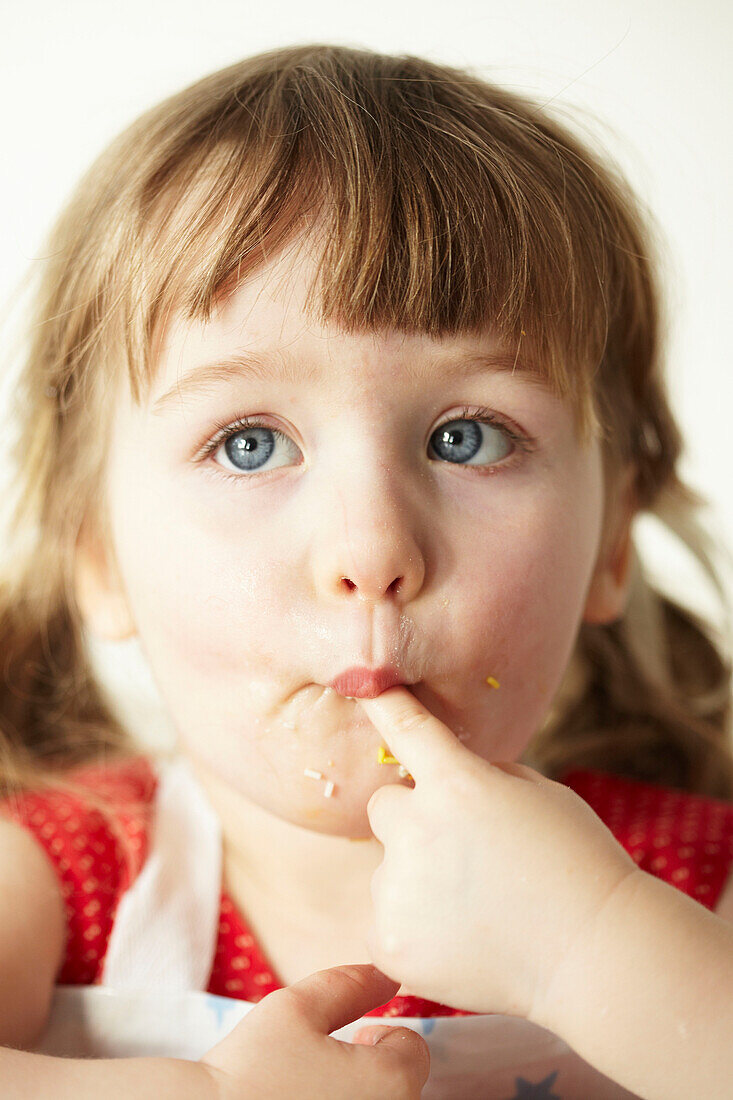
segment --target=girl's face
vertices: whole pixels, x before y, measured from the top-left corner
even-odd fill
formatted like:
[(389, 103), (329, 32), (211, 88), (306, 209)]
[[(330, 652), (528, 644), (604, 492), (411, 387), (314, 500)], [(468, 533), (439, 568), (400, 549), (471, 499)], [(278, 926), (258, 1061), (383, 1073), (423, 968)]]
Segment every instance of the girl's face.
[[(490, 337), (437, 340), (391, 332), (352, 336), (305, 315), (304, 301), (315, 267), (306, 250), (284, 254), (239, 288), (207, 325), (174, 320), (161, 344), (157, 378), (143, 409), (124, 394), (109, 443), (108, 485), (112, 533), (125, 606), (179, 734), (180, 747), (242, 795), (282, 818), (315, 830), (350, 836), (370, 835), (365, 808), (372, 792), (387, 781), (400, 781), (395, 768), (378, 764), (379, 737), (360, 704), (326, 686), (350, 666), (394, 666), (416, 695), (477, 754), (492, 761), (515, 761), (542, 723), (563, 675), (583, 616), (599, 547), (603, 505), (602, 470), (598, 443), (579, 449), (569, 409), (528, 375), (486, 365), (498, 346)], [(245, 360), (217, 381), (193, 377), (202, 364), (221, 364), (234, 354)], [(228, 440), (216, 428), (244, 416), (257, 419), (255, 428), (231, 427)], [(305, 776), (306, 768), (323, 774), (323, 781)]]

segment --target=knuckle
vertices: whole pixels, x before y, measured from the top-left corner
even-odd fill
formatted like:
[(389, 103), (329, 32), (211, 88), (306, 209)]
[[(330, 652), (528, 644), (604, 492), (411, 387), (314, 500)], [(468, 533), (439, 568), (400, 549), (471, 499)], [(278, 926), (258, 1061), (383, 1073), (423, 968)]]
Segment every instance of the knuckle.
[(382, 827), (388, 823), (392, 815), (399, 808), (401, 796), (406, 793), (403, 788), (394, 784), (385, 784), (377, 789), (371, 796), (367, 804), (367, 816), (372, 827)]
[(415, 713), (410, 711), (400, 715), (396, 719), (395, 724), (401, 731), (409, 732), (420, 729), (429, 724), (431, 716), (420, 713)]
[(370, 953), (373, 964), (383, 973), (389, 975), (392, 968), (393, 959), (377, 936), (375, 936)]
[(305, 1002), (299, 990), (292, 986), (288, 986), (271, 992), (257, 1007), (262, 1010), (262, 1015), (272, 1015), (285, 1018), (293, 1021), (305, 1018), (306, 1012)]
[(385, 804), (385, 799), (389, 788), (386, 786), (381, 786), (375, 790), (369, 799), (367, 805), (367, 812), (370, 818), (381, 811)]
[(372, 960), (374, 965), (383, 973), (396, 980), (405, 967), (400, 965), (401, 957), (404, 947), (403, 941), (404, 937), (396, 931), (390, 910), (387, 908), (377, 916), (382, 918), (377, 920), (373, 940), (373, 951)]

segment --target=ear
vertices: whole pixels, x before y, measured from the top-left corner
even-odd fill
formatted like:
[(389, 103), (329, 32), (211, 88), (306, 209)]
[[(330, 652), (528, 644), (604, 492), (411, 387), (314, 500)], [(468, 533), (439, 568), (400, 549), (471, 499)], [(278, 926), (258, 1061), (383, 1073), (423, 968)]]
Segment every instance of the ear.
[(107, 551), (98, 537), (94, 537), (83, 527), (76, 544), (75, 577), (75, 589), (76, 601), (84, 624), (88, 631), (98, 639), (108, 641), (122, 641), (136, 635), (137, 631), (120, 575), (112, 554)]
[(606, 529), (607, 533), (600, 551), (588, 592), (583, 618), (583, 622), (594, 624), (607, 624), (622, 618), (625, 611), (630, 587), (633, 546), (631, 527), (637, 508), (634, 490), (636, 466), (628, 466), (625, 471), (617, 491), (613, 516)]

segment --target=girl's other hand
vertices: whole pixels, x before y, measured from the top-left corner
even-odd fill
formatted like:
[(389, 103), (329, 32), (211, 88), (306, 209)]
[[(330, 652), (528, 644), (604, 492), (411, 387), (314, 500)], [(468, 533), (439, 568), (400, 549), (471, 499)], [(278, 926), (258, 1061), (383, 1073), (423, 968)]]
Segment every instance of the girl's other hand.
[(395, 687), (360, 703), (392, 753), (414, 778), (414, 788), (392, 783), (377, 789), (366, 807), (373, 833), (384, 846), (384, 858), (372, 879), (374, 920), (368, 943), (373, 962), (413, 994), (464, 1010), (499, 1013), (534, 1019), (556, 972), (580, 936), (592, 932), (593, 922), (614, 890), (629, 874), (641, 872), (607, 827), (574, 791), (521, 764), (491, 764), (474, 754), (405, 687)]
[(290, 986), (269, 994), (220, 1042), (199, 1061), (211, 1072), (216, 1100), (239, 1100), (247, 1095), (263, 1100), (297, 1097), (301, 1100), (411, 1100), (419, 1097), (429, 1074), (429, 1052), (424, 1040), (416, 1032), (404, 1027), (369, 1028), (370, 1039), (354, 1044), (331, 1038), (330, 1033), (392, 999), (399, 986), (370, 965), (346, 965), (319, 971)]

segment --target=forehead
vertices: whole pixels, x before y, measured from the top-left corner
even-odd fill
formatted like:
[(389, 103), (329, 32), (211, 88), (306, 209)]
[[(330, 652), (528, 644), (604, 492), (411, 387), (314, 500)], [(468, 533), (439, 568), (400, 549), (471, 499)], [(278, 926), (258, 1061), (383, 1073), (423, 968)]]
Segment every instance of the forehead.
[(312, 237), (298, 237), (275, 256), (241, 281), (233, 290), (219, 297), (209, 320), (188, 320), (180, 314), (175, 314), (160, 346), (160, 363), (164, 367), (177, 358), (190, 359), (199, 347), (225, 353), (234, 349), (275, 345), (285, 350), (291, 342), (308, 339), (322, 346), (324, 355), (328, 355), (330, 342), (349, 337), (382, 347), (386, 351), (396, 351), (405, 342), (406, 334), (391, 330), (365, 328), (358, 333), (342, 331), (336, 323), (323, 321), (319, 311), (317, 295), (311, 294), (317, 279), (321, 251)]
[(317, 256), (310, 240), (300, 238), (238, 285), (232, 292), (218, 300), (209, 320), (189, 320), (176, 313), (158, 345), (156, 371), (151, 400), (155, 412), (164, 412), (176, 398), (208, 391), (212, 386), (244, 377), (310, 384), (317, 383), (333, 364), (340, 371), (366, 366), (374, 355), (400, 366), (400, 375), (424, 378), (426, 361), (452, 373), (486, 371), (511, 374), (549, 392), (548, 379), (516, 349), (507, 349), (489, 328), (482, 332), (439, 338), (392, 329), (368, 329), (348, 333), (333, 323), (324, 323), (309, 296), (317, 274)]

